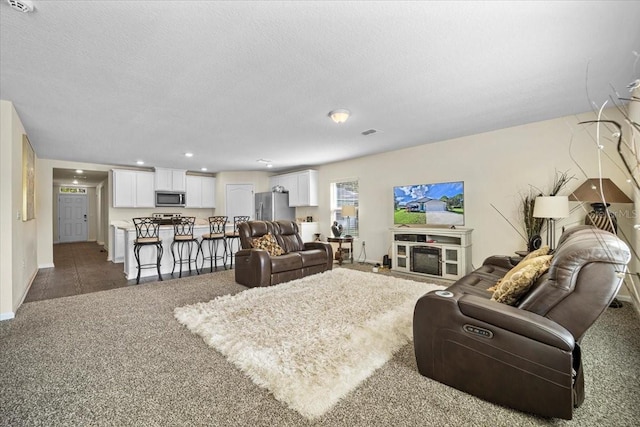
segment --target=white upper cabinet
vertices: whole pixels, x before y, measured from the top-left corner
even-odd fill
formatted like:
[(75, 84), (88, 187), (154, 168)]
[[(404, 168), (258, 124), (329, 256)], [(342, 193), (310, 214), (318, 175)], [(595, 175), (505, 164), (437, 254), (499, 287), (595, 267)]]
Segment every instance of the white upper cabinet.
[(289, 206), (293, 207), (314, 206), (318, 206), (318, 172), (315, 170), (306, 170), (298, 172), (278, 175), (270, 177), (270, 183), (272, 188), (276, 185), (282, 185), (289, 193)]
[(186, 177), (186, 208), (215, 208), (215, 177), (188, 175)]
[(130, 170), (112, 169), (113, 185), (113, 207), (118, 208), (127, 207), (131, 208), (140, 207), (155, 207), (154, 192), (154, 173), (152, 172)]
[(165, 191), (186, 192), (186, 171), (182, 170), (165, 168), (155, 168), (155, 191)]

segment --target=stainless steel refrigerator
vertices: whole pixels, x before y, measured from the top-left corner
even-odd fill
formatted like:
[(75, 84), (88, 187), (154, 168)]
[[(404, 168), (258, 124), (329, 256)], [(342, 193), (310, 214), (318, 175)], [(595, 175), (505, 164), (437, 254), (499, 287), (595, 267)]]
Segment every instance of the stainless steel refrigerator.
[(255, 205), (256, 213), (255, 218), (258, 220), (270, 221), (281, 220), (295, 220), (295, 208), (289, 207), (289, 194), (286, 192), (264, 192), (264, 193), (255, 193)]

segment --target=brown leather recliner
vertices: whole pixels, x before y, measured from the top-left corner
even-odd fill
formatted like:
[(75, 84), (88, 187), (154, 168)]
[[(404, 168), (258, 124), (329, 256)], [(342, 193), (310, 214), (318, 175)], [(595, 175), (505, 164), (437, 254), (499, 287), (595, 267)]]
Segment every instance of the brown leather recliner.
[(513, 307), (490, 300), (492, 293), (486, 290), (505, 274), (517, 262), (511, 257), (489, 257), (480, 268), (457, 281), (445, 291), (430, 292), (419, 299), (414, 310), (414, 344), (418, 369), (421, 374), (489, 401), (542, 416), (572, 419), (573, 407), (578, 407), (584, 399), (584, 377), (579, 343), (587, 330), (611, 303), (621, 285), (631, 255), (628, 246), (613, 234), (593, 227), (579, 226), (564, 233), (553, 256), (550, 268)]
[[(298, 225), (293, 221), (279, 221), (249, 221), (238, 226), (241, 248), (235, 255), (235, 281), (248, 287), (269, 286), (304, 277), (313, 274), (331, 270), (333, 265), (333, 252), (330, 244), (322, 242), (311, 242), (303, 243), (298, 231)], [(285, 253), (277, 256), (270, 256), (266, 250), (252, 248), (253, 239), (261, 237), (268, 233), (271, 233)]]

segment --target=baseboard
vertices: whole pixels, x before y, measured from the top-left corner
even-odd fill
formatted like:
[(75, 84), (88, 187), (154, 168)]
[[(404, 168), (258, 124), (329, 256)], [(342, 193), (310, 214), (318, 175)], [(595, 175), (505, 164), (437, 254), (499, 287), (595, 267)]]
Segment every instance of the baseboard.
[(13, 312), (9, 312), (7, 313), (0, 313), (0, 321), (9, 320), (15, 318), (15, 313)]
[(48, 264), (44, 264), (38, 265), (38, 269), (47, 268), (53, 268), (56, 266), (52, 263), (46, 263)]

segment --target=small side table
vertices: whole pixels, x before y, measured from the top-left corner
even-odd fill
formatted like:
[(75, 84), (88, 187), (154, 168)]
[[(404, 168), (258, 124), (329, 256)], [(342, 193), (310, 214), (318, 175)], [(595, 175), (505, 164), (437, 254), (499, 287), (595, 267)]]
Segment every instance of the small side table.
[(339, 265), (342, 265), (343, 259), (343, 249), (342, 247), (343, 243), (350, 243), (349, 255), (349, 259), (353, 265), (353, 237), (327, 237), (327, 241), (331, 243), (338, 243), (337, 259)]

